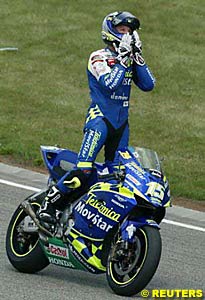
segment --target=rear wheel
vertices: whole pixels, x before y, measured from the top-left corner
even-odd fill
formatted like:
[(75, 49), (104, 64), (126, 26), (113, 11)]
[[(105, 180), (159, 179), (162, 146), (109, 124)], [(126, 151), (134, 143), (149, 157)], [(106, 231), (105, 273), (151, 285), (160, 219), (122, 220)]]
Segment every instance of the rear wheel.
[[(18, 271), (28, 273), (34, 273), (39, 271), (45, 268), (49, 263), (40, 245), (38, 232), (37, 229), (31, 230), (24, 231), (25, 226), (25, 222), (27, 222), (29, 228), (29, 221), (32, 226), (32, 220), (26, 214), (20, 206), (16, 210), (12, 217), (7, 231), (6, 242), (6, 249), (7, 255), (11, 263)], [(45, 196), (45, 192), (32, 199), (31, 203), (35, 212), (38, 210)]]
[(127, 244), (119, 238), (113, 246), (108, 259), (107, 268), (107, 278), (109, 285), (115, 293), (120, 295), (129, 296), (136, 294), (142, 290), (149, 282), (155, 273), (159, 263), (161, 254), (161, 239), (160, 234), (158, 229), (150, 226), (145, 226), (138, 229), (135, 233), (135, 242)]

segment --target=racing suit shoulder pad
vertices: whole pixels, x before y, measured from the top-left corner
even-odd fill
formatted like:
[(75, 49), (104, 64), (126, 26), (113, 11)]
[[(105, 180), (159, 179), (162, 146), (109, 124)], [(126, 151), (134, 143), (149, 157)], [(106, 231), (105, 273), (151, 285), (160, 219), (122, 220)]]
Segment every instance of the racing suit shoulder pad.
[(99, 76), (101, 76), (110, 72), (110, 68), (107, 63), (107, 53), (105, 49), (102, 49), (92, 52), (89, 58), (88, 65), (88, 69), (97, 80), (101, 77)]

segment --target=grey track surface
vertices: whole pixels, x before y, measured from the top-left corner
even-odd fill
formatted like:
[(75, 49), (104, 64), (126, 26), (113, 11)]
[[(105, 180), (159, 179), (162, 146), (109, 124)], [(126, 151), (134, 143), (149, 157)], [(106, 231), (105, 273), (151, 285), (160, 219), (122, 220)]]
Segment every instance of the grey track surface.
[[(124, 299), (127, 297), (120, 297), (114, 294), (108, 286), (105, 275), (93, 275), (89, 273), (67, 269), (50, 265), (45, 270), (33, 275), (20, 273), (13, 269), (7, 258), (5, 250), (5, 241), (6, 231), (11, 217), (18, 204), (27, 196), (33, 192), (0, 183), (0, 284), (0, 300), (11, 300), (16, 299), (20, 300), (35, 299), (47, 300), (66, 299), (81, 299), (85, 300), (98, 299)], [(203, 232), (164, 223), (161, 224), (161, 233), (163, 244), (163, 248), (161, 260), (158, 270), (152, 280), (147, 287), (148, 290), (157, 289), (203, 289), (205, 292), (205, 233)], [(22, 169), (5, 165), (0, 162), (0, 179), (2, 179), (39, 188), (45, 187), (47, 178), (45, 175)], [(169, 208), (166, 219), (184, 223), (201, 227), (205, 227), (205, 213), (195, 211), (178, 207)]]

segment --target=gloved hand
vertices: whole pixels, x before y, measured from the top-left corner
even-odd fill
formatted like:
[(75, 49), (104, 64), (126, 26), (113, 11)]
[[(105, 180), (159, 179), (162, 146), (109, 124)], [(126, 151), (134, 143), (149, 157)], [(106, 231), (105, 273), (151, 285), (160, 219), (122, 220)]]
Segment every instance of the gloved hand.
[(133, 58), (136, 63), (137, 64), (143, 66), (145, 63), (144, 58), (142, 56), (142, 43), (137, 32), (138, 31), (134, 31), (132, 35), (132, 50)]
[(118, 54), (117, 59), (119, 60), (120, 64), (126, 68), (129, 66), (130, 62), (130, 57), (132, 49), (131, 43), (132, 41), (132, 37), (129, 33), (125, 33), (127, 34), (124, 34), (118, 48), (117, 49)]

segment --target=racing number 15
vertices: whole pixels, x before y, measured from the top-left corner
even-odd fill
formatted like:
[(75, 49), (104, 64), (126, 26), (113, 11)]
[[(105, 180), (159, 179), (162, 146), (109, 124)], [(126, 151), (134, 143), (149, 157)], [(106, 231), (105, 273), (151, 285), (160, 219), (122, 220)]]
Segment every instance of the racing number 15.
[(165, 189), (162, 185), (155, 182), (151, 182), (147, 184), (148, 188), (146, 194), (146, 195), (150, 196), (152, 200), (157, 200), (155, 201), (159, 200), (162, 201), (164, 197), (164, 193)]

